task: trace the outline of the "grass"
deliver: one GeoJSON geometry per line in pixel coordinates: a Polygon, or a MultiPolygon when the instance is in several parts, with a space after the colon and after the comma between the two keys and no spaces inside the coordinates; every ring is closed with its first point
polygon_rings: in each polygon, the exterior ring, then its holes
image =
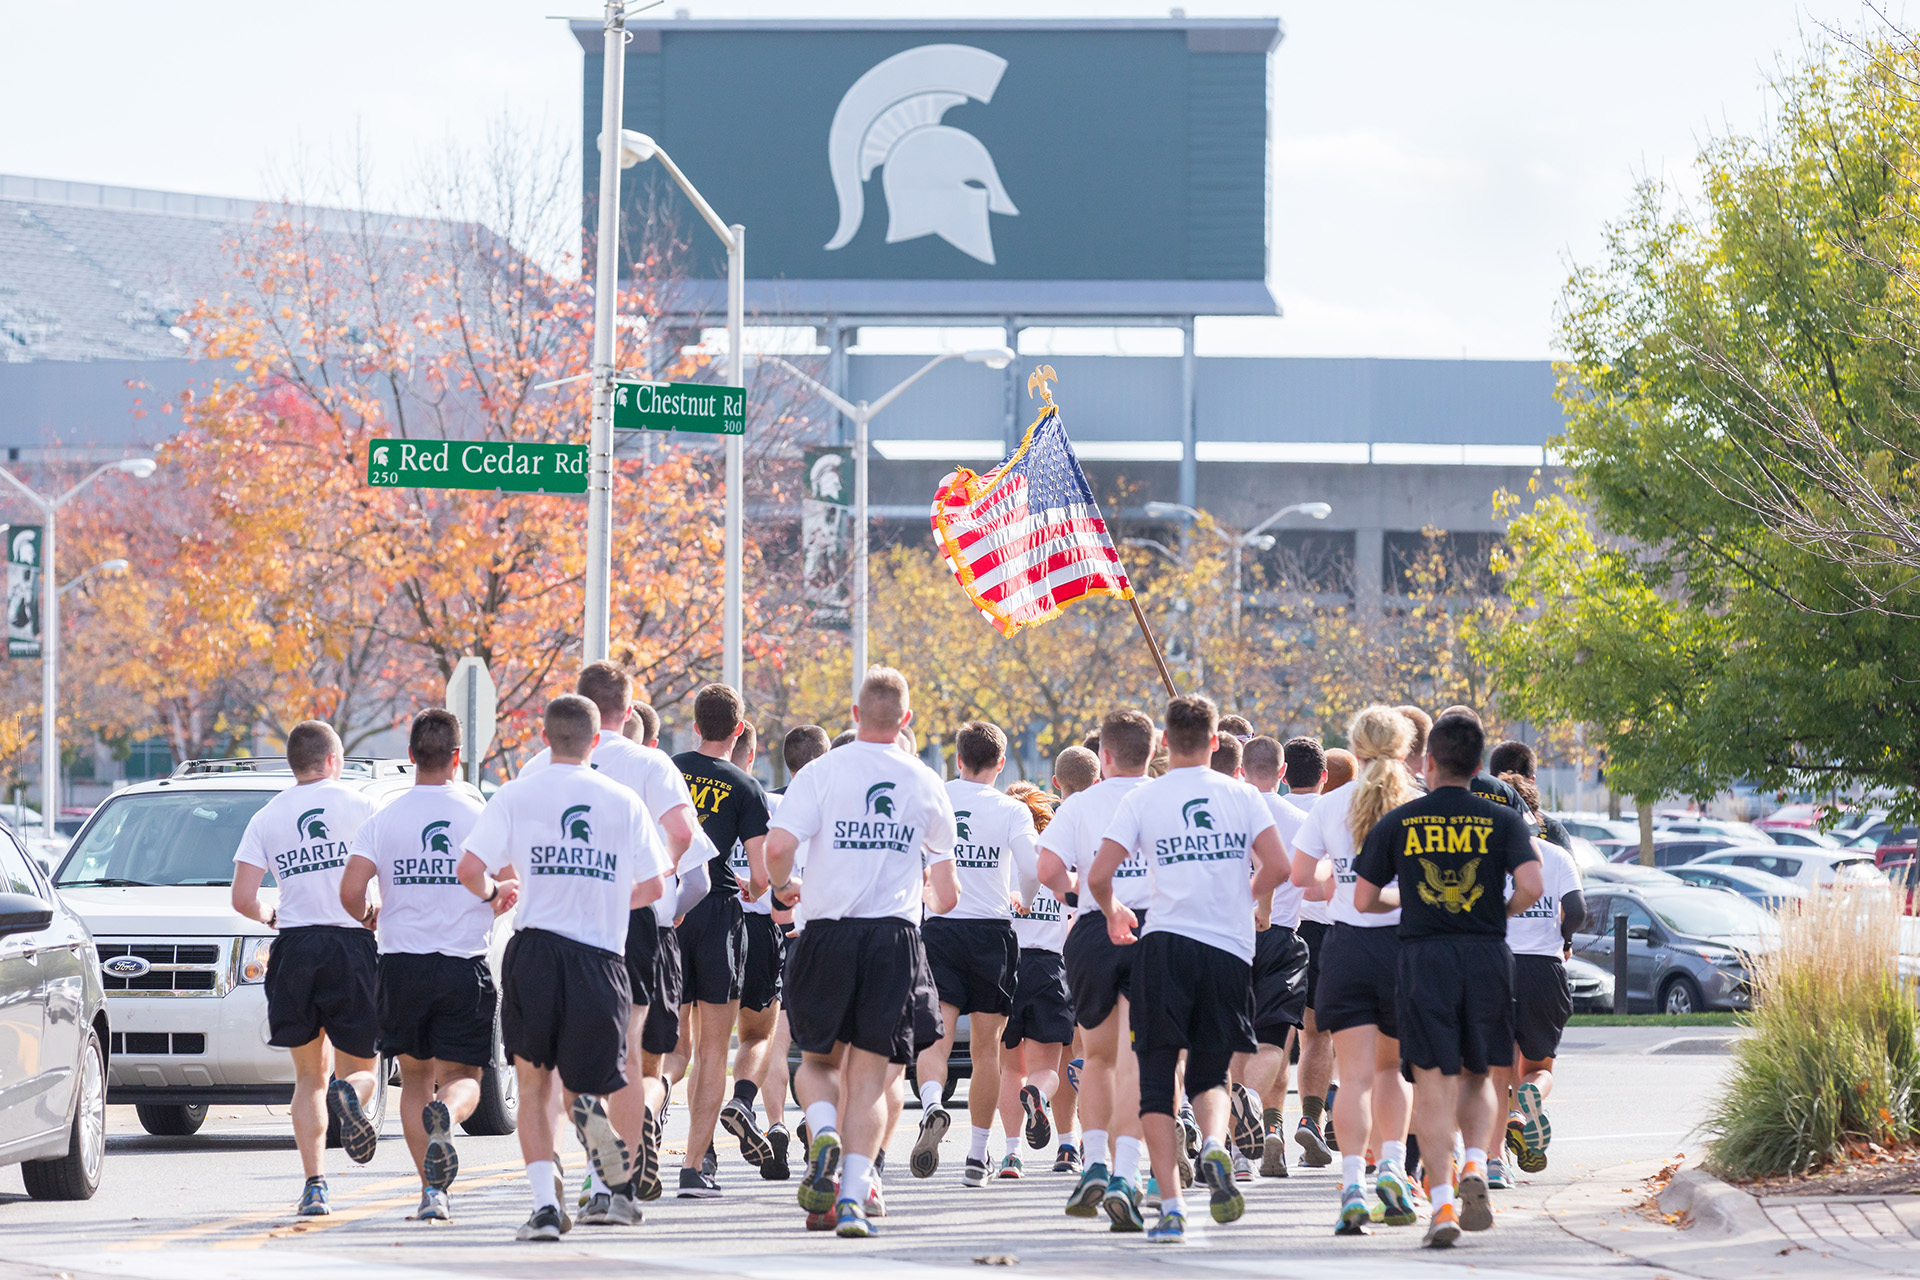
{"type": "Polygon", "coordinates": [[[1735,1026],[1744,1025],[1745,1015],[1732,1012],[1705,1012],[1683,1015],[1649,1014],[1614,1015],[1610,1014],[1575,1014],[1569,1019],[1568,1027],[1666,1027],[1735,1026]]]}
{"type": "Polygon", "coordinates": [[[1735,1179],[1798,1176],[1869,1149],[1899,1147],[1920,1139],[1920,1015],[1896,971],[1901,908],[1895,901],[1854,892],[1824,892],[1782,911],[1780,947],[1751,961],[1756,1005],[1749,1019],[1756,1033],[1737,1046],[1734,1070],[1723,1095],[1714,1103],[1706,1126],[1712,1137],[1707,1163],[1712,1173],[1735,1179]]]}

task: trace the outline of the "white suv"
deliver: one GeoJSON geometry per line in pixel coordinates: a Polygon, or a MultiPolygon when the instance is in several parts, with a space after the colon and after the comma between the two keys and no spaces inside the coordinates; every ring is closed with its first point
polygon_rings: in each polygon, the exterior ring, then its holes
{"type": "MultiPolygon", "coordinates": [[[[209,1105],[288,1103],[295,1075],[288,1051],[270,1046],[264,983],[272,932],[231,910],[233,854],[253,813],[294,781],[282,758],[188,761],[168,778],[123,789],[104,802],[79,832],[53,877],[65,900],[86,922],[96,941],[110,1024],[108,1102],[135,1105],[140,1122],[151,1134],[186,1135],[199,1130],[209,1105]]],[[[483,1077],[483,1101],[465,1127],[469,1133],[511,1133],[518,1099],[496,1037],[495,1061],[483,1077]]],[[[383,802],[411,785],[411,763],[350,757],[342,778],[383,802]]],[[[377,1090],[370,1111],[377,1125],[384,1115],[385,1090],[377,1090]]],[[[263,899],[276,894],[270,872],[263,899]]]]}

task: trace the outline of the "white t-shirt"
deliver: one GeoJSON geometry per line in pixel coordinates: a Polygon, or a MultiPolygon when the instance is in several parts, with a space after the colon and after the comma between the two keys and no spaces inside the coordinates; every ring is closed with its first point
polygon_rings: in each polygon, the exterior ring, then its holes
{"type": "Polygon", "coordinates": [[[954,813],[956,832],[954,858],[960,888],[958,905],[944,917],[950,919],[1009,920],[1013,916],[1012,895],[1017,893],[1029,901],[1037,880],[1037,834],[1028,806],[988,785],[957,778],[944,784],[954,813]]]}
{"type": "MultiPolygon", "coordinates": [[[[1290,861],[1298,830],[1306,818],[1306,813],[1296,807],[1285,797],[1272,793],[1261,793],[1284,845],[1284,856],[1290,861]]],[[[1273,895],[1270,922],[1276,926],[1296,928],[1302,916],[1305,889],[1291,885],[1290,879],[1284,879],[1273,895]]]]}
{"type": "Polygon", "coordinates": [[[633,885],[665,875],[671,868],[665,850],[636,792],[587,767],[550,763],[533,777],[524,775],[502,786],[487,803],[464,844],[494,872],[512,863],[519,874],[520,894],[515,910],[515,929],[542,929],[609,952],[624,954],[633,885]]]}
{"type": "MultiPolygon", "coordinates": [[[[680,805],[691,806],[692,800],[681,771],[664,751],[636,743],[619,733],[601,730],[589,760],[591,769],[630,789],[639,797],[656,824],[665,813],[680,805]]],[[[544,749],[524,763],[518,776],[524,778],[551,765],[551,751],[544,749]]]]}
{"type": "Polygon", "coordinates": [[[273,797],[254,814],[235,849],[234,861],[271,871],[278,882],[278,929],[322,925],[362,928],[340,902],[340,886],[351,839],[379,806],[361,790],[335,779],[292,786],[273,797]]]}
{"type": "MultiPolygon", "coordinates": [[[[1507,920],[1507,940],[1511,953],[1559,958],[1564,954],[1560,915],[1561,902],[1566,894],[1583,890],[1578,870],[1570,854],[1555,843],[1536,838],[1533,846],[1540,856],[1543,890],[1539,899],[1524,912],[1507,920]]],[[[1506,899],[1510,901],[1515,891],[1511,874],[1505,884],[1506,899]]]]}
{"type": "Polygon", "coordinates": [[[456,873],[465,841],[485,804],[477,790],[462,782],[416,786],[400,795],[364,823],[350,843],[350,855],[373,863],[380,883],[379,947],[382,953],[439,954],[470,958],[486,954],[495,917],[493,908],[460,883],[456,873]]]}
{"type": "Polygon", "coordinates": [[[1034,948],[1058,953],[1062,951],[1072,923],[1072,913],[1042,884],[1037,890],[1030,906],[1026,911],[1014,911],[1013,925],[1019,946],[1023,949],[1034,948]]]}
{"type": "MultiPolygon", "coordinates": [[[[750,879],[750,867],[743,841],[736,840],[729,860],[730,870],[743,879],[750,879]]],[[[765,892],[756,900],[743,900],[743,910],[748,914],[771,915],[773,894],[765,892]]],[[[769,791],[765,796],[770,817],[777,808],[782,796],[769,791]]]]}
{"type": "Polygon", "coordinates": [[[1147,860],[1151,892],[1141,936],[1164,932],[1182,935],[1232,953],[1251,965],[1256,950],[1251,887],[1253,840],[1276,824],[1260,793],[1250,785],[1202,765],[1175,768],[1127,795],[1104,836],[1147,860]]]}
{"type": "MultiPolygon", "coordinates": [[[[1062,801],[1039,839],[1039,848],[1054,852],[1074,876],[1079,905],[1073,916],[1100,911],[1088,887],[1088,876],[1113,817],[1126,796],[1150,781],[1142,775],[1105,778],[1062,801]]],[[[1114,873],[1112,890],[1116,901],[1134,911],[1145,907],[1151,892],[1146,861],[1132,852],[1114,873]]]]}
{"type": "MultiPolygon", "coordinates": [[[[1328,902],[1320,901],[1309,901],[1302,898],[1299,920],[1316,922],[1325,926],[1332,923],[1328,902]]],[[[1283,797],[1304,815],[1312,811],[1322,796],[1317,792],[1291,793],[1283,797]]],[[[1294,850],[1297,841],[1292,837],[1288,837],[1289,853],[1294,850]]]]}
{"type": "Polygon", "coordinates": [[[793,834],[803,845],[806,875],[801,891],[807,920],[894,917],[917,924],[921,917],[923,853],[928,864],[951,860],[956,836],[952,807],[939,778],[919,760],[892,746],[855,740],[808,763],[793,778],[771,826],[793,834]]]}
{"type": "Polygon", "coordinates": [[[1360,913],[1354,905],[1355,861],[1357,850],[1348,827],[1348,816],[1359,785],[1355,780],[1322,795],[1300,826],[1295,847],[1296,852],[1331,862],[1334,878],[1334,896],[1328,905],[1330,921],[1362,928],[1397,927],[1400,915],[1399,909],[1381,913],[1360,913]]]}

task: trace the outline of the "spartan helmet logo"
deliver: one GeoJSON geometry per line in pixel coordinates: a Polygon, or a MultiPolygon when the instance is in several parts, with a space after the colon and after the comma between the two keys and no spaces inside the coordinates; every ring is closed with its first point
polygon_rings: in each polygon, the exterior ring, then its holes
{"type": "Polygon", "coordinates": [[[843,460],[839,454],[824,454],[814,462],[809,477],[811,491],[820,500],[837,503],[841,500],[843,490],[840,469],[843,460]]]}
{"type": "Polygon", "coordinates": [[[879,782],[869,788],[866,794],[866,801],[868,812],[889,818],[894,817],[893,800],[890,793],[896,785],[891,782],[879,782]]]}
{"type": "Polygon", "coordinates": [[[302,813],[297,820],[297,828],[303,840],[312,841],[326,841],[330,835],[324,820],[324,808],[315,808],[302,813]]]}
{"type": "Polygon", "coordinates": [[[1211,815],[1206,807],[1207,799],[1203,797],[1188,801],[1182,807],[1183,817],[1189,826],[1201,829],[1212,830],[1214,825],[1211,815]]]}
{"type": "Polygon", "coordinates": [[[565,839],[588,845],[592,840],[591,828],[589,819],[590,805],[577,805],[564,810],[561,820],[561,828],[565,839]]]}
{"type": "Polygon", "coordinates": [[[429,824],[422,830],[422,855],[447,855],[451,854],[450,821],[440,820],[429,824]]]}
{"type": "Polygon", "coordinates": [[[946,111],[971,99],[989,102],[1007,65],[1004,59],[969,45],[934,44],[908,50],[881,61],[856,80],[838,105],[829,133],[829,164],[840,208],[838,229],[825,248],[835,251],[852,241],[864,216],[864,184],[876,168],[884,168],[883,185],[889,208],[888,244],[934,234],[980,262],[995,263],[988,212],[1017,216],[986,147],[968,132],[939,123],[946,111]]]}
{"type": "Polygon", "coordinates": [[[958,838],[963,841],[971,842],[972,838],[969,825],[970,811],[956,811],[955,815],[956,821],[956,830],[958,838]]]}

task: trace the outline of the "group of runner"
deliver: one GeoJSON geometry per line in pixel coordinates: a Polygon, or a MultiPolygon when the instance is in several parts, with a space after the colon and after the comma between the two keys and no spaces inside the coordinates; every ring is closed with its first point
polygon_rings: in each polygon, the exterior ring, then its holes
{"type": "Polygon", "coordinates": [[[1283,1102],[1296,1055],[1302,1111],[1292,1136],[1306,1166],[1341,1163],[1339,1235],[1428,1219],[1428,1245],[1492,1226],[1489,1190],[1508,1184],[1502,1145],[1530,1172],[1544,1168],[1551,1134],[1543,1104],[1569,1006],[1560,958],[1581,909],[1578,878],[1532,788],[1532,752],[1517,742],[1495,748],[1505,782],[1484,772],[1485,732],[1471,709],[1365,708],[1348,727],[1349,751],[1262,736],[1199,695],[1169,700],[1159,727],[1139,709],[1119,708],[1055,761],[1052,794],[1026,782],[998,789],[1008,738],[996,725],[972,721],[954,735],[957,777],[945,783],[916,756],[908,682],[888,667],[867,672],[845,735],[802,725],[780,743],[789,786],[769,794],[751,774],[758,743],[736,690],[706,685],[692,703],[698,747],[671,757],[657,748],[659,721],[617,666],[595,662],[545,708],[542,751],[487,800],[459,780],[459,722],[442,709],[420,713],[409,734],[415,785],[383,808],[341,780],[342,744],[323,721],[297,725],[286,744],[295,784],[260,809],[236,852],[235,909],[278,930],[266,979],[271,1040],[292,1050],[297,1071],[292,1120],[307,1178],[299,1213],[330,1213],[322,1159],[329,1118],[351,1160],[371,1160],[378,1136],[366,1113],[379,1054],[398,1056],[403,1128],[423,1188],[416,1218],[447,1221],[458,1162],[451,1130],[477,1107],[497,1022],[520,1089],[518,1133],[534,1207],[518,1238],[552,1242],[573,1226],[554,1134],[569,1122],[588,1157],[578,1221],[628,1226],[664,1191],[661,1142],[673,1087],[684,1080],[688,1133],[678,1195],[721,1196],[714,1133],[723,1126],[762,1179],[793,1179],[808,1228],[869,1237],[887,1208],[880,1178],[914,1068],[921,1113],[909,1169],[933,1178],[953,1119],[944,1104],[959,1018],[967,1017],[972,1071],[962,1185],[1024,1176],[1020,1140],[1076,1179],[1064,1212],[1163,1242],[1185,1239],[1188,1188],[1202,1183],[1215,1222],[1242,1217],[1247,1180],[1290,1175],[1283,1102]],[[496,917],[514,911],[497,994],[487,953],[496,917]],[[1007,1137],[997,1171],[989,1155],[996,1115],[1007,1137]],[[280,891],[271,910],[258,892],[271,869],[280,891]],[[789,1088],[803,1118],[786,1127],[789,1088]]]}

